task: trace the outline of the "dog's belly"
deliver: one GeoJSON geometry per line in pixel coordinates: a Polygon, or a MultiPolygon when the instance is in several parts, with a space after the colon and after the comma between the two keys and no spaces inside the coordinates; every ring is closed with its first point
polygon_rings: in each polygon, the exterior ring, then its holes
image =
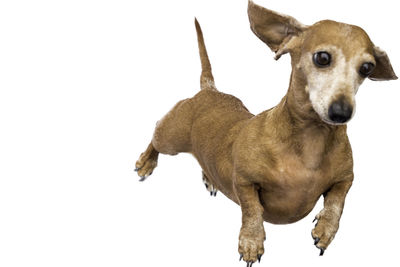
{"type": "Polygon", "coordinates": [[[265,177],[265,182],[260,184],[259,197],[264,208],[264,212],[263,216],[265,221],[276,224],[285,224],[295,222],[303,218],[310,213],[321,195],[329,188],[330,182],[329,175],[326,171],[318,170],[311,170],[298,164],[297,168],[287,170],[282,172],[273,170],[268,172],[268,177],[265,177]]]}
{"type": "Polygon", "coordinates": [[[303,218],[309,214],[312,210],[316,203],[319,197],[312,194],[308,194],[304,192],[298,191],[272,192],[261,189],[259,195],[260,201],[264,208],[264,212],[263,217],[265,221],[276,224],[286,224],[295,222],[303,218]]]}
{"type": "MultiPolygon", "coordinates": [[[[266,178],[264,183],[259,181],[260,190],[258,190],[260,202],[264,209],[263,217],[266,222],[277,224],[287,224],[296,222],[308,215],[311,212],[321,195],[325,192],[329,185],[325,179],[319,179],[321,172],[313,172],[312,174],[308,172],[299,172],[304,175],[290,176],[286,176],[278,175],[273,177],[269,171],[269,178],[266,178]]],[[[238,204],[240,204],[233,190],[232,178],[220,176],[215,179],[221,186],[219,189],[223,194],[238,204]]]]}

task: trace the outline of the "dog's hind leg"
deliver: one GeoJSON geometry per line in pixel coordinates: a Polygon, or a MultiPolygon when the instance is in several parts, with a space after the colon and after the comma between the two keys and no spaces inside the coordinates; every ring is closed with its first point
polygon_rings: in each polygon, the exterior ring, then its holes
{"type": "Polygon", "coordinates": [[[158,120],[151,143],[147,147],[146,151],[142,153],[137,161],[135,166],[139,176],[142,177],[140,181],[144,181],[147,177],[151,175],[155,167],[156,167],[159,153],[170,155],[175,155],[181,152],[190,152],[191,146],[190,137],[192,116],[190,98],[177,103],[172,110],[167,113],[159,122],[158,120]]]}
{"type": "Polygon", "coordinates": [[[202,178],[206,188],[210,193],[211,196],[216,196],[216,195],[218,191],[218,190],[210,181],[204,172],[202,172],[202,178]]]}
{"type": "Polygon", "coordinates": [[[150,176],[157,165],[158,156],[159,152],[153,147],[152,143],[150,143],[147,148],[146,151],[141,154],[135,165],[135,171],[137,171],[139,176],[141,177],[140,181],[144,181],[148,176],[150,176]]]}

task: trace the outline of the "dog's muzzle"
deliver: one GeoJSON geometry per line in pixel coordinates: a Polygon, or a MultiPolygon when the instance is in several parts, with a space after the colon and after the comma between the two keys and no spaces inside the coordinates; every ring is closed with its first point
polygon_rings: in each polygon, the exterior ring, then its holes
{"type": "Polygon", "coordinates": [[[348,121],[349,121],[352,116],[353,112],[353,108],[351,104],[350,104],[344,99],[340,99],[333,102],[332,103],[329,108],[328,113],[329,118],[332,122],[337,123],[344,123],[348,121]]]}

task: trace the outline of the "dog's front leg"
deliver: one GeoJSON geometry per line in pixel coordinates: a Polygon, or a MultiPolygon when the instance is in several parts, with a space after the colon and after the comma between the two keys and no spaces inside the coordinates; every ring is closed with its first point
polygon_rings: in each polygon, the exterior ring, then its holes
{"type": "Polygon", "coordinates": [[[239,237],[239,248],[240,258],[247,262],[250,267],[254,261],[260,260],[264,252],[264,248],[263,243],[265,239],[265,233],[263,225],[263,208],[260,202],[258,192],[258,186],[250,182],[238,175],[235,176],[235,190],[242,212],[242,225],[239,237]]]}
{"type": "Polygon", "coordinates": [[[315,227],[312,231],[312,236],[315,240],[314,244],[320,249],[320,256],[322,256],[324,252],[333,239],[339,227],[339,223],[342,213],[344,206],[346,196],[352,184],[352,180],[347,181],[343,181],[333,185],[324,195],[324,207],[320,213],[316,216],[315,220],[319,220],[318,221],[315,227]]]}

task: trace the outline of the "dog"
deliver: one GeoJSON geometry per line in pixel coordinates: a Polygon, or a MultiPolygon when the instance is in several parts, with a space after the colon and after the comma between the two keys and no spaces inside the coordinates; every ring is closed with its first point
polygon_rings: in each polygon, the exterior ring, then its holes
{"type": "Polygon", "coordinates": [[[328,20],[320,21],[310,26],[304,25],[293,18],[267,9],[249,1],[248,12],[251,30],[274,52],[276,60],[288,52],[291,57],[292,70],[289,89],[278,105],[257,115],[251,114],[238,98],[218,91],[215,84],[200,25],[195,19],[202,70],[200,80],[201,90],[193,97],[180,101],[157,123],[151,142],[136,162],[135,169],[143,182],[152,173],[157,164],[159,153],[173,155],[184,152],[192,154],[200,164],[204,183],[212,196],[219,191],[240,206],[242,213],[242,225],[240,230],[238,252],[248,267],[261,258],[264,252],[265,231],[263,225],[264,221],[276,224],[286,224],[296,222],[310,213],[322,194],[324,198],[324,207],[315,218],[317,222],[312,232],[314,243],[322,255],[332,241],[338,229],[346,197],[354,179],[352,151],[347,135],[347,123],[355,114],[355,96],[359,87],[366,78],[373,80],[393,80],[397,78],[386,53],[373,44],[366,32],[360,27],[328,20]]]}

